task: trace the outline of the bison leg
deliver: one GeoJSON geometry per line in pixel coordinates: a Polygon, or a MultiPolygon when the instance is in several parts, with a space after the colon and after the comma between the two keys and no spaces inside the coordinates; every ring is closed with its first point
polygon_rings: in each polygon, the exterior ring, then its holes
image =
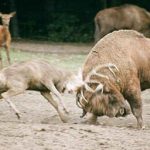
{"type": "Polygon", "coordinates": [[[85,121],[84,122],[84,123],[96,125],[97,123],[97,116],[93,114],[87,114],[89,115],[87,120],[85,121]]]}
{"type": "Polygon", "coordinates": [[[90,124],[96,124],[97,120],[97,116],[93,114],[92,114],[88,120],[90,124]]]}
{"type": "Polygon", "coordinates": [[[67,122],[67,119],[61,109],[61,107],[53,98],[49,92],[41,92],[41,95],[45,97],[48,101],[49,102],[51,103],[54,108],[55,108],[59,115],[62,121],[65,123],[67,122]]]}
{"type": "Polygon", "coordinates": [[[141,94],[140,85],[138,81],[136,82],[132,82],[132,85],[128,87],[127,94],[127,96],[126,97],[131,107],[132,112],[134,116],[135,116],[137,120],[137,124],[138,128],[143,128],[143,124],[142,113],[142,103],[141,94]]]}

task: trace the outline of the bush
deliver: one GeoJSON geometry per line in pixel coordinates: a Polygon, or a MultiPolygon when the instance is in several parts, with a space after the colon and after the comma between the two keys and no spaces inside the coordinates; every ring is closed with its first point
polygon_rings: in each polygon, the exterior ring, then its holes
{"type": "Polygon", "coordinates": [[[93,30],[92,32],[93,27],[92,23],[82,22],[80,20],[77,16],[69,14],[58,14],[54,13],[50,18],[51,18],[50,22],[47,26],[47,32],[48,40],[58,42],[88,42],[92,40],[93,36],[93,30]]]}

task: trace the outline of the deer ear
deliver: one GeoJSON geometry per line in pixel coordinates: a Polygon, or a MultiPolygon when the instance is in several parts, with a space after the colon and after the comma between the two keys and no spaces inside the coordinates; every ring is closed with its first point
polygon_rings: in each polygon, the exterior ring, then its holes
{"type": "Polygon", "coordinates": [[[2,14],[0,11],[0,16],[1,18],[2,14]]]}
{"type": "Polygon", "coordinates": [[[11,17],[12,17],[17,14],[15,13],[17,12],[12,12],[10,13],[11,17]]]}

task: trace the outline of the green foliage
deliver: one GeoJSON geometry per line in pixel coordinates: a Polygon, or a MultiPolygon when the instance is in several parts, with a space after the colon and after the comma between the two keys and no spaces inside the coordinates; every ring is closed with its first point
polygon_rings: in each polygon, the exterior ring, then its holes
{"type": "Polygon", "coordinates": [[[81,14],[79,18],[77,15],[65,13],[52,13],[49,15],[47,15],[47,22],[45,22],[41,20],[32,19],[30,18],[25,21],[20,23],[21,33],[20,31],[21,37],[25,38],[41,40],[47,40],[55,42],[91,42],[93,39],[93,23],[90,19],[86,20],[81,17],[81,14]]]}
{"type": "Polygon", "coordinates": [[[81,22],[81,21],[77,16],[69,14],[64,14],[66,13],[60,14],[56,14],[56,13],[52,15],[51,18],[50,22],[47,27],[48,40],[56,42],[87,42],[92,41],[93,35],[93,33],[92,28],[93,30],[92,23],[90,22],[81,22]]]}

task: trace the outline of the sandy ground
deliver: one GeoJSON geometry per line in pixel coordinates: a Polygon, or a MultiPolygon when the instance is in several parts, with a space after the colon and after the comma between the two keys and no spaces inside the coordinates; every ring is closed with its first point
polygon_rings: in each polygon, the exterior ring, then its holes
{"type": "MultiPolygon", "coordinates": [[[[12,99],[21,113],[21,118],[22,119],[18,120],[9,107],[5,101],[1,101],[0,106],[0,150],[150,150],[150,90],[145,90],[147,91],[142,92],[143,104],[143,116],[146,128],[143,130],[136,130],[136,119],[131,115],[124,118],[117,118],[99,117],[98,119],[99,125],[88,125],[83,123],[86,119],[86,117],[81,119],[80,116],[82,112],[81,109],[76,106],[75,99],[75,95],[64,94],[63,98],[66,104],[70,111],[69,116],[68,123],[62,123],[59,118],[54,108],[37,92],[32,91],[28,91],[20,95],[13,97],[12,99]]],[[[80,46],[77,48],[82,49],[80,46]]]]}

